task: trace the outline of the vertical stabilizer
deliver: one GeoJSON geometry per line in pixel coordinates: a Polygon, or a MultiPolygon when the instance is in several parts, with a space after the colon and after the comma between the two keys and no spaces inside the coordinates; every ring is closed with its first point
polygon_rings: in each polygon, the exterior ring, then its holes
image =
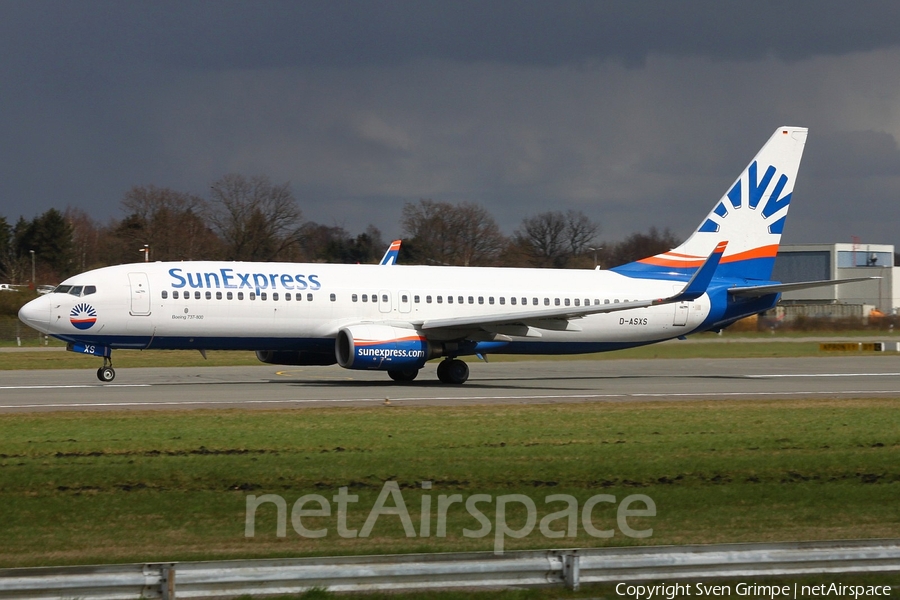
{"type": "Polygon", "coordinates": [[[792,193],[807,135],[807,129],[799,127],[779,127],[695,231],[683,244],[667,252],[618,267],[612,270],[628,275],[659,273],[690,273],[701,266],[720,241],[727,241],[728,245],[716,273],[717,276],[747,279],[768,280],[771,274],[790,204],[792,193]]]}

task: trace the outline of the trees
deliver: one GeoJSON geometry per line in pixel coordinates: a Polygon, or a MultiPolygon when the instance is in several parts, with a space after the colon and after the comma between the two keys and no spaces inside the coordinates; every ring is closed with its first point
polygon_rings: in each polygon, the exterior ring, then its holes
{"type": "Polygon", "coordinates": [[[145,244],[149,246],[152,261],[215,259],[220,253],[220,242],[203,217],[207,209],[207,202],[198,196],[149,185],[132,187],[123,197],[122,204],[128,215],[115,229],[115,235],[122,243],[121,253],[126,257],[125,263],[140,259],[139,251],[145,244]]]}
{"type": "Polygon", "coordinates": [[[211,187],[209,207],[207,213],[209,221],[222,240],[224,257],[229,260],[263,261],[285,258],[299,245],[302,214],[290,190],[289,184],[273,185],[265,176],[246,177],[236,174],[229,174],[214,182],[211,187]]]}
{"type": "Polygon", "coordinates": [[[474,266],[494,265],[506,241],[492,216],[482,207],[472,203],[465,202],[455,205],[449,203],[423,199],[416,203],[407,202],[403,208],[401,221],[408,238],[408,246],[415,252],[404,253],[414,262],[435,264],[474,266]]]}
{"type": "Polygon", "coordinates": [[[18,269],[22,268],[21,262],[30,258],[31,251],[35,251],[35,262],[43,279],[53,281],[62,279],[73,273],[75,269],[72,235],[72,228],[59,210],[52,208],[29,222],[20,217],[13,231],[15,252],[20,264],[18,269]]]}
{"type": "Polygon", "coordinates": [[[594,245],[599,226],[593,222],[581,211],[570,210],[565,213],[558,211],[549,211],[524,219],[514,234],[512,242],[516,252],[522,255],[529,266],[560,268],[571,267],[574,260],[583,255],[594,245]]]}
{"type": "Polygon", "coordinates": [[[667,251],[677,246],[680,242],[667,227],[661,232],[655,227],[651,227],[647,233],[633,233],[623,241],[610,247],[604,254],[609,267],[618,266],[667,251]]]}

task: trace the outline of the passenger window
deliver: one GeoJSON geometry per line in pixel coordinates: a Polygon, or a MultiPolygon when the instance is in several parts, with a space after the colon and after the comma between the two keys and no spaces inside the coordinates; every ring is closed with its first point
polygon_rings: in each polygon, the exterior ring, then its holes
{"type": "Polygon", "coordinates": [[[407,303],[409,302],[408,295],[405,294],[401,296],[401,300],[403,303],[407,303]]]}
{"type": "Polygon", "coordinates": [[[501,305],[505,305],[505,297],[500,297],[499,300],[499,304],[501,305]]]}
{"type": "Polygon", "coordinates": [[[478,304],[484,304],[484,297],[480,296],[478,298],[478,304]]]}
{"type": "Polygon", "coordinates": [[[279,295],[277,292],[273,292],[272,297],[273,301],[275,301],[279,300],[279,295]]]}
{"type": "Polygon", "coordinates": [[[307,296],[307,301],[313,301],[313,295],[312,293],[308,293],[307,296]]]}
{"type": "Polygon", "coordinates": [[[384,294],[386,295],[382,295],[382,302],[389,302],[389,298],[388,295],[384,294]]]}
{"type": "Polygon", "coordinates": [[[199,291],[195,291],[194,294],[194,298],[197,300],[201,299],[201,294],[199,291]]]}
{"type": "Polygon", "coordinates": [[[92,286],[85,286],[83,293],[84,296],[90,295],[96,293],[96,286],[90,285],[92,286]]]}
{"type": "Polygon", "coordinates": [[[554,304],[555,306],[559,306],[560,304],[560,300],[559,298],[555,298],[554,300],[554,304]]]}
{"type": "Polygon", "coordinates": [[[447,297],[447,303],[449,304],[453,304],[454,299],[452,295],[447,297]]]}
{"type": "Polygon", "coordinates": [[[439,294],[436,298],[436,300],[438,304],[442,304],[443,300],[442,296],[440,295],[439,294]]]}
{"type": "Polygon", "coordinates": [[[82,286],[74,286],[69,290],[69,294],[75,296],[81,296],[82,288],[82,286]]]}
{"type": "Polygon", "coordinates": [[[538,298],[534,297],[533,300],[532,304],[535,306],[539,305],[538,298]]]}
{"type": "Polygon", "coordinates": [[[418,295],[414,295],[414,303],[420,303],[420,296],[418,295]]]}
{"type": "Polygon", "coordinates": [[[209,300],[212,298],[212,295],[210,291],[206,291],[208,292],[205,292],[205,297],[208,301],[209,300]]]}
{"type": "Polygon", "coordinates": [[[511,297],[510,301],[511,305],[516,305],[517,301],[518,300],[514,297],[511,297]]]}
{"type": "Polygon", "coordinates": [[[549,298],[545,298],[544,300],[544,304],[545,306],[549,306],[550,304],[550,300],[549,298]]]}
{"type": "Polygon", "coordinates": [[[362,302],[367,303],[368,301],[368,295],[366,294],[362,294],[362,302]]]}
{"type": "Polygon", "coordinates": [[[163,299],[167,299],[168,295],[167,291],[165,290],[164,289],[161,293],[162,300],[163,299]]]}
{"type": "Polygon", "coordinates": [[[494,297],[490,297],[488,298],[488,302],[491,306],[492,305],[494,304],[494,297]]]}
{"type": "Polygon", "coordinates": [[[460,304],[464,304],[464,297],[462,296],[458,296],[457,299],[458,303],[460,304]]]}
{"type": "Polygon", "coordinates": [[[576,306],[580,306],[580,299],[576,298],[574,301],[574,305],[576,306]]]}
{"type": "Polygon", "coordinates": [[[249,295],[249,300],[254,300],[256,299],[256,295],[255,292],[250,292],[249,295]]]}
{"type": "Polygon", "coordinates": [[[608,299],[604,299],[604,304],[610,304],[610,300],[608,299]]]}
{"type": "Polygon", "coordinates": [[[172,294],[173,299],[179,299],[179,293],[176,289],[172,294]]]}
{"type": "Polygon", "coordinates": [[[332,293],[330,295],[330,301],[335,302],[336,300],[336,294],[332,293]]]}
{"type": "Polygon", "coordinates": [[[291,293],[287,292],[289,293],[285,293],[285,301],[289,301],[293,298],[292,297],[291,293]]]}
{"type": "MultiPolygon", "coordinates": [[[[570,306],[571,303],[569,298],[566,298],[564,301],[565,306],[570,306]]],[[[558,305],[558,302],[557,303],[558,305]]]]}
{"type": "Polygon", "coordinates": [[[469,296],[468,299],[468,303],[470,304],[474,304],[474,298],[473,296],[469,296]]]}
{"type": "Polygon", "coordinates": [[[222,292],[218,291],[216,293],[216,299],[218,300],[222,300],[223,296],[222,297],[222,292]]]}
{"type": "Polygon", "coordinates": [[[238,300],[242,300],[244,299],[244,295],[243,292],[238,292],[237,294],[237,298],[238,300]]]}
{"type": "Polygon", "coordinates": [[[233,298],[233,293],[229,291],[229,292],[226,293],[226,299],[228,300],[232,300],[233,298]]]}
{"type": "Polygon", "coordinates": [[[431,295],[427,295],[425,301],[425,302],[429,304],[432,303],[432,297],[431,295]]]}
{"type": "Polygon", "coordinates": [[[295,298],[296,301],[302,301],[302,293],[296,293],[295,298]]]}

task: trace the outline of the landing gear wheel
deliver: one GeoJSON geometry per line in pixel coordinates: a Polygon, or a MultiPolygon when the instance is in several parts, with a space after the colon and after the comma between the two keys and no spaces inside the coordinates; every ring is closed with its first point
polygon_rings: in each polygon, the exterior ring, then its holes
{"type": "Polygon", "coordinates": [[[389,377],[396,382],[403,383],[412,381],[417,377],[419,370],[417,369],[405,369],[401,370],[387,370],[389,377]]]}
{"type": "Polygon", "coordinates": [[[449,384],[459,385],[467,381],[469,374],[469,370],[467,364],[463,361],[456,359],[450,359],[440,362],[437,368],[437,374],[440,381],[449,384]]]}
{"type": "Polygon", "coordinates": [[[97,376],[100,381],[105,382],[109,382],[113,381],[115,377],[115,373],[114,369],[110,366],[105,366],[97,369],[97,376]]]}

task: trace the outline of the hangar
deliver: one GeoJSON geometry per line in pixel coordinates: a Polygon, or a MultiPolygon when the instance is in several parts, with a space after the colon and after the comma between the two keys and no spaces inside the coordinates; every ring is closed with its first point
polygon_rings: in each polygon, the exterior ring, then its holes
{"type": "Polygon", "coordinates": [[[782,245],[777,255],[772,278],[785,283],[829,279],[846,279],[873,276],[881,279],[835,286],[808,289],[784,293],[777,309],[785,319],[796,315],[831,317],[867,317],[880,314],[889,315],[900,314],[900,267],[895,267],[895,246],[884,244],[835,243],[831,244],[808,244],[782,245]]]}

